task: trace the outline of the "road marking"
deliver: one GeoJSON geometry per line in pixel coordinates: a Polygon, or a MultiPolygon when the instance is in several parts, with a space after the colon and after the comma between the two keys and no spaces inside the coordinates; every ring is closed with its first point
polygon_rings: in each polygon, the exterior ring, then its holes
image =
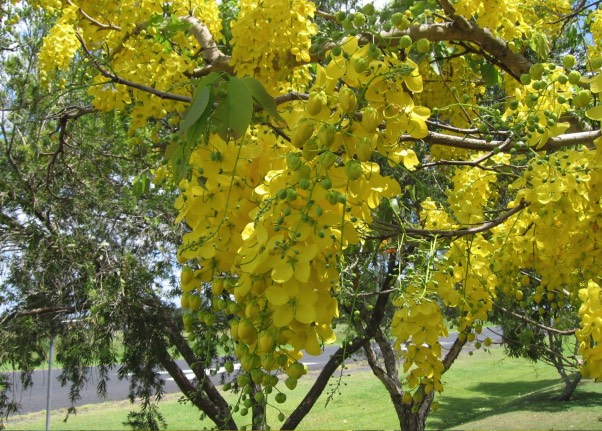
{"type": "MultiPolygon", "coordinates": [[[[188,380],[193,379],[195,376],[194,372],[191,370],[182,370],[188,380]]],[[[215,374],[219,374],[227,372],[226,371],[224,367],[220,367],[215,374]]],[[[309,366],[318,364],[319,363],[311,362],[301,362],[305,365],[309,366]]],[[[234,364],[234,369],[235,371],[240,369],[240,365],[241,364],[238,363],[234,364]]],[[[206,370],[206,375],[211,375],[211,370],[206,370]]],[[[169,377],[171,378],[164,379],[167,381],[174,381],[174,378],[169,377]]],[[[162,371],[158,373],[161,374],[168,374],[168,372],[166,371],[162,371]]]]}
{"type": "MultiPolygon", "coordinates": [[[[192,370],[188,369],[189,370],[182,370],[188,380],[192,379],[196,376],[192,370]]],[[[215,374],[219,374],[227,372],[226,371],[225,367],[220,367],[215,374]]],[[[206,375],[212,375],[212,370],[208,369],[205,370],[206,375]]],[[[236,370],[240,369],[240,364],[238,363],[234,365],[234,370],[236,370]]],[[[167,381],[174,381],[174,378],[169,377],[171,378],[164,379],[167,381]]],[[[164,371],[163,371],[159,373],[162,374],[168,374],[168,372],[164,371]]]]}

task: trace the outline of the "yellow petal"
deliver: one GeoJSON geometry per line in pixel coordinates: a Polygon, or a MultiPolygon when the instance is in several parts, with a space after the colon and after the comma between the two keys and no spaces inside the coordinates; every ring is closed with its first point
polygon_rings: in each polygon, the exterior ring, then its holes
{"type": "Polygon", "coordinates": [[[308,324],[312,323],[315,319],[315,315],[316,315],[314,306],[310,304],[298,303],[295,312],[294,317],[298,322],[308,324]]]}
{"type": "Polygon", "coordinates": [[[602,120],[602,105],[598,105],[586,111],[585,113],[587,117],[593,120],[598,121],[602,120]]]}
{"type": "Polygon", "coordinates": [[[417,157],[415,152],[412,150],[406,150],[406,153],[403,158],[403,163],[405,167],[409,170],[414,170],[416,166],[420,163],[417,157]]]}
{"type": "Polygon", "coordinates": [[[423,82],[422,77],[416,69],[409,75],[403,77],[405,83],[410,91],[414,92],[412,93],[422,92],[423,88],[423,82]]]}
{"type": "Polygon", "coordinates": [[[308,262],[297,262],[295,265],[294,272],[294,278],[300,282],[305,283],[309,280],[311,270],[310,266],[308,262]]]}
{"type": "Polygon", "coordinates": [[[327,324],[321,324],[316,326],[316,329],[317,333],[325,344],[330,344],[335,342],[336,340],[336,335],[333,330],[331,326],[327,324]]]}
{"type": "Polygon", "coordinates": [[[319,356],[322,352],[321,346],[315,333],[309,333],[305,341],[305,351],[309,354],[313,356],[319,356]]]}
{"type": "Polygon", "coordinates": [[[420,118],[421,117],[413,116],[410,119],[411,128],[408,133],[415,139],[422,139],[428,135],[428,128],[425,121],[420,118]]]}
{"type": "Polygon", "coordinates": [[[282,287],[278,285],[273,284],[268,287],[265,292],[265,295],[269,302],[271,304],[275,306],[280,306],[286,303],[289,299],[289,295],[287,291],[282,287]]]}
{"type": "Polygon", "coordinates": [[[246,241],[247,240],[249,239],[254,231],[254,224],[255,223],[251,222],[247,224],[241,234],[242,239],[246,241]]]}
{"type": "Polygon", "coordinates": [[[281,261],[278,265],[274,267],[271,274],[274,281],[278,283],[285,283],[293,277],[294,271],[292,266],[286,261],[281,261]]]}
{"type": "Polygon", "coordinates": [[[294,315],[293,309],[291,304],[286,304],[277,308],[273,313],[272,317],[272,321],[275,327],[284,327],[290,324],[293,319],[294,315]]]}

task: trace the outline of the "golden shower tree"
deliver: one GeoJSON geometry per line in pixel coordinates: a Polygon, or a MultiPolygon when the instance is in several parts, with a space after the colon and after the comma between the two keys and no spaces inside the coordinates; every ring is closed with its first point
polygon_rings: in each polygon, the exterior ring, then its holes
{"type": "MultiPolygon", "coordinates": [[[[231,344],[243,368],[234,385],[242,389],[256,429],[265,426],[265,408],[283,400],[282,384],[292,389],[307,370],[299,361],[303,354],[319,355],[324,344],[335,342],[333,324],[344,311],[358,335],[346,340],[321,373],[312,390],[281,426],[293,429],[308,412],[332,374],[348,355],[364,347],[373,370],[389,390],[403,429],[421,429],[436,392],[443,391],[441,379],[466,341],[480,337],[478,329],[493,311],[498,295],[514,296],[523,310],[538,310],[554,329],[556,317],[569,303],[579,309],[580,326],[576,330],[584,375],[602,379],[602,307],[600,298],[602,157],[599,147],[602,11],[583,2],[528,0],[524,2],[463,0],[396,2],[381,12],[369,4],[352,12],[322,12],[309,0],[275,0],[226,2],[230,10],[212,0],[98,0],[40,0],[35,3],[58,18],[44,42],[39,63],[49,86],[73,85],[56,79],[76,61],[90,68],[88,93],[95,111],[121,111],[130,119],[133,137],[140,128],[153,127],[156,143],[168,141],[163,165],[155,169],[155,183],[177,185],[177,221],[188,225],[177,256],[183,266],[181,284],[185,326],[191,333],[224,317],[231,328],[224,341],[231,344]],[[446,355],[437,339],[446,334],[445,315],[454,315],[461,335],[446,355]],[[404,362],[400,381],[395,360],[386,351],[388,329],[404,362]],[[369,341],[374,340],[383,348],[384,362],[380,365],[369,341]]],[[[215,406],[204,410],[220,428],[236,427],[229,411],[215,406]]]]}

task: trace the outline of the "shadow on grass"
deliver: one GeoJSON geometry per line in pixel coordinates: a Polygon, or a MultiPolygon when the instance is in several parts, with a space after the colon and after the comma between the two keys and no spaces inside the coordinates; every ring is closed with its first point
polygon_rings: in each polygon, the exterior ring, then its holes
{"type": "Polygon", "coordinates": [[[438,399],[440,406],[439,411],[431,413],[427,425],[427,429],[448,429],[477,419],[481,420],[490,416],[516,411],[547,412],[558,412],[572,410],[575,406],[590,408],[602,408],[602,398],[599,392],[589,390],[582,383],[576,390],[570,401],[559,401],[555,399],[562,391],[563,387],[556,378],[538,381],[524,382],[524,381],[480,383],[466,388],[466,390],[475,395],[467,398],[442,396],[438,399]]]}

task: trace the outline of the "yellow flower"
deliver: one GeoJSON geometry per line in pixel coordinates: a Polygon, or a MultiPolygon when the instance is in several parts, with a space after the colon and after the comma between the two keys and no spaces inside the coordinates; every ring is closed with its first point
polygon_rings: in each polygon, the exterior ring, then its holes
{"type": "Polygon", "coordinates": [[[279,327],[284,327],[290,324],[294,319],[300,323],[309,324],[315,321],[316,315],[316,311],[315,306],[318,295],[310,285],[304,284],[300,284],[294,280],[291,280],[284,285],[275,283],[271,285],[266,289],[265,294],[269,302],[274,308],[272,318],[274,326],[279,327]]]}
{"type": "Polygon", "coordinates": [[[272,279],[277,283],[285,283],[293,278],[303,283],[308,282],[311,272],[311,261],[316,255],[318,249],[316,244],[294,244],[296,245],[286,247],[284,251],[279,255],[277,254],[272,256],[271,260],[272,264],[276,261],[271,273],[272,279]]]}

